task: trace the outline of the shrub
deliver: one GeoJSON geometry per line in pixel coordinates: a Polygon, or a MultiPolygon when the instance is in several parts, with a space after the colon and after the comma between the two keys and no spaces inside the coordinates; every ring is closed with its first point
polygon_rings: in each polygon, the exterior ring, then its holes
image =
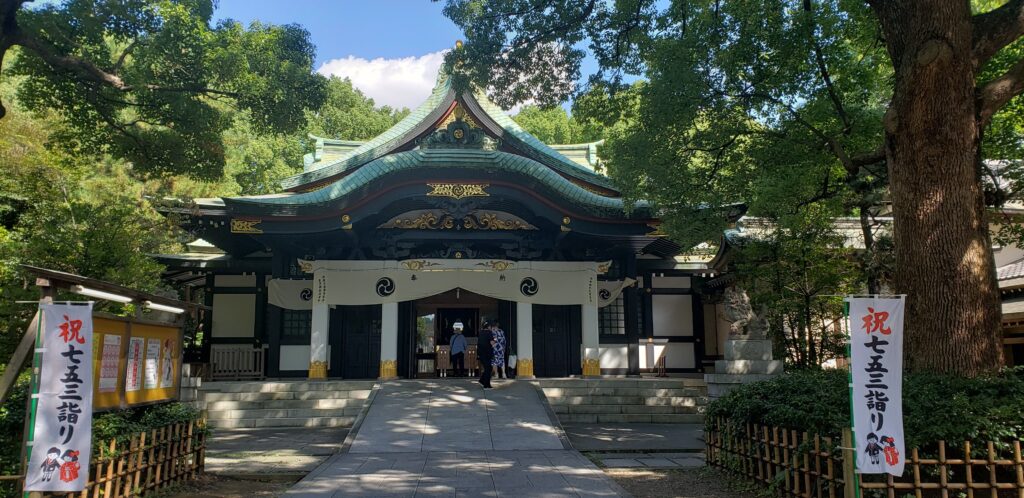
{"type": "MultiPolygon", "coordinates": [[[[1008,369],[999,375],[976,378],[967,378],[933,374],[909,374],[904,376],[904,425],[908,447],[918,447],[942,440],[949,442],[1024,440],[1024,369],[1008,369]]],[[[839,437],[843,428],[849,427],[850,413],[848,374],[845,370],[799,371],[784,374],[770,380],[745,385],[712,402],[707,410],[709,420],[715,417],[728,418],[736,424],[757,423],[808,431],[826,436],[839,437]]]]}

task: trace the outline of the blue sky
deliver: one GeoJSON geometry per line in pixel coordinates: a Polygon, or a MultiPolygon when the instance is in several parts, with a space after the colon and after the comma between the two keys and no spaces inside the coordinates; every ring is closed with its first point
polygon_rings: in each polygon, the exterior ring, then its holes
{"type": "MultiPolygon", "coordinates": [[[[429,95],[445,50],[451,48],[463,33],[441,12],[445,3],[424,0],[220,0],[214,16],[218,19],[231,18],[246,24],[256,20],[272,24],[300,24],[310,32],[312,42],[318,47],[315,67],[319,73],[351,78],[355,86],[375,100],[376,104],[397,107],[415,107],[429,95]]],[[[588,65],[593,70],[593,61],[586,61],[584,74],[588,65]]]]}

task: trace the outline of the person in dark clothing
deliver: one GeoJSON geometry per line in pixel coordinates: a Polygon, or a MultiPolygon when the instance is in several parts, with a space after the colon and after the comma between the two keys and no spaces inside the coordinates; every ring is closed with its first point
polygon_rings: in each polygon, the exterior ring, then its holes
{"type": "Polygon", "coordinates": [[[493,359],[493,336],[486,323],[481,329],[479,334],[477,346],[477,356],[482,368],[479,383],[486,389],[491,388],[492,367],[490,369],[493,359]]]}

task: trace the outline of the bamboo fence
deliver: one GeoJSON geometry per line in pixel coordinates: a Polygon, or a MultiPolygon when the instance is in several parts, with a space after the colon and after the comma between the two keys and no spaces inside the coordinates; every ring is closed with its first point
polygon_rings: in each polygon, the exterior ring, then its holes
{"type": "MultiPolygon", "coordinates": [[[[93,448],[93,456],[89,469],[90,475],[85,490],[75,493],[46,493],[45,496],[63,496],[69,498],[123,498],[140,496],[174,484],[194,479],[204,471],[206,440],[205,424],[198,420],[186,423],[176,423],[133,435],[123,444],[114,439],[102,447],[93,448]]],[[[20,479],[21,476],[6,476],[20,479]]]]}
{"type": "MultiPolygon", "coordinates": [[[[726,419],[716,418],[708,421],[705,434],[707,465],[736,474],[762,485],[778,496],[809,498],[857,498],[853,481],[847,478],[853,474],[853,453],[847,432],[839,444],[832,438],[795,430],[756,424],[735,424],[726,419]]],[[[910,449],[903,477],[858,475],[861,497],[914,498],[1024,498],[1024,463],[1021,440],[1003,443],[987,442],[978,447],[969,441],[953,446],[944,441],[940,441],[926,451],[916,448],[910,449]]]]}

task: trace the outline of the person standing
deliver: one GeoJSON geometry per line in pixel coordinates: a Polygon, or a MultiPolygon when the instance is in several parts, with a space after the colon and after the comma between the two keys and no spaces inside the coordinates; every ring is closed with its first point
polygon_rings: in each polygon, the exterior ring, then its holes
{"type": "Polygon", "coordinates": [[[491,330],[494,340],[494,350],[492,364],[494,375],[501,379],[505,379],[505,372],[506,340],[504,332],[500,327],[498,322],[496,321],[491,323],[491,330]]]}
{"type": "Polygon", "coordinates": [[[477,351],[478,358],[481,366],[481,374],[478,382],[486,389],[491,388],[492,367],[490,368],[493,362],[493,355],[494,339],[488,323],[481,328],[478,340],[477,351]]]}
{"type": "Polygon", "coordinates": [[[450,340],[450,353],[453,368],[456,376],[460,377],[465,375],[465,354],[467,350],[467,342],[463,333],[463,324],[460,322],[456,322],[453,327],[453,334],[450,340]]]}

